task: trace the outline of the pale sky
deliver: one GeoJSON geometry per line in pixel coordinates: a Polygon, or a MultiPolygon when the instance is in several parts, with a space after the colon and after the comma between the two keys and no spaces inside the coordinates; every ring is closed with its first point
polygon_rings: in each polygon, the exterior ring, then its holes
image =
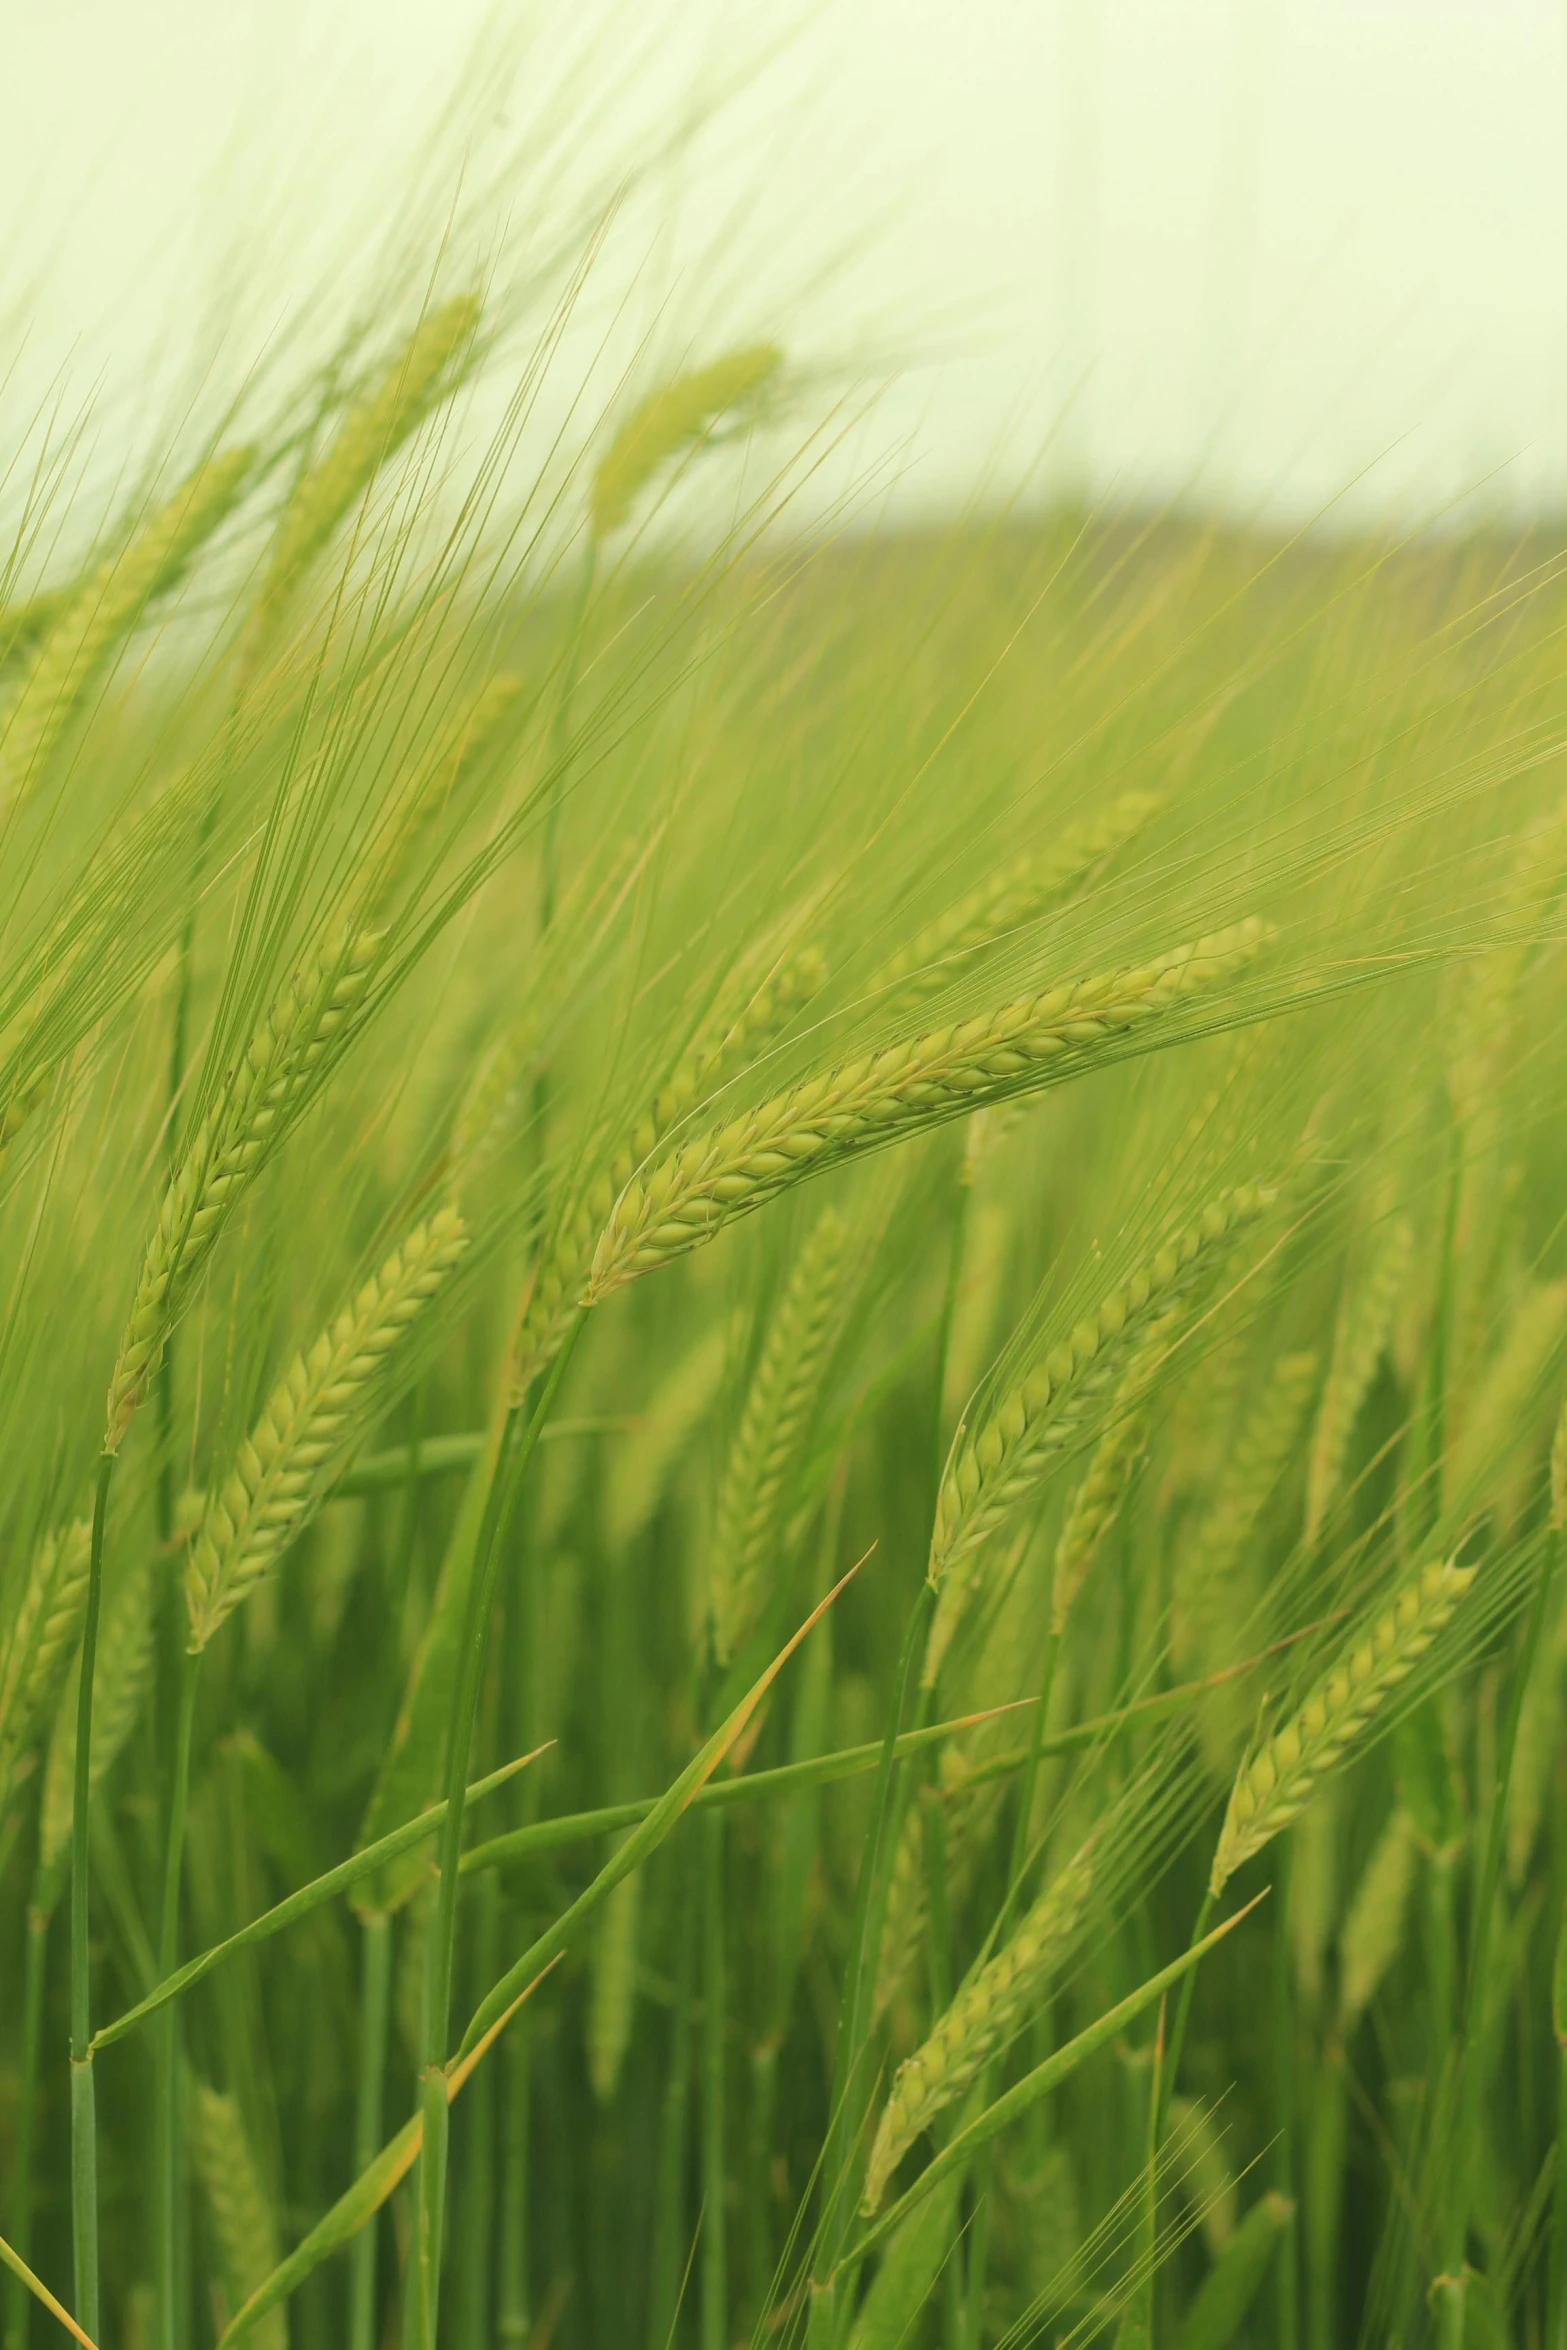
{"type": "Polygon", "coordinates": [[[1420,517],[1468,493],[1515,516],[1567,505],[1567,0],[815,0],[667,0],[662,17],[595,0],[597,50],[580,40],[590,0],[132,0],[10,0],[0,16],[0,193],[10,230],[0,290],[12,417],[60,378],[115,410],[264,213],[277,293],[390,209],[412,148],[482,25],[537,25],[555,59],[578,39],[587,90],[629,77],[574,159],[583,173],[611,174],[616,140],[647,134],[744,63],[748,86],[657,194],[664,230],[639,285],[686,347],[772,328],[838,368],[870,367],[888,384],[854,459],[889,462],[904,507],[953,503],[1035,459],[1109,496],[1200,495],[1277,519],[1337,510],[1420,517]]]}

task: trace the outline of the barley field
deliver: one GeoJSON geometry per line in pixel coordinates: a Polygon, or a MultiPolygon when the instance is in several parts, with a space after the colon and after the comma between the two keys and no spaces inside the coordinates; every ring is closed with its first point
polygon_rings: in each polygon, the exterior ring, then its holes
{"type": "Polygon", "coordinates": [[[8,2350],[66,2338],[143,2350],[761,2350],[1567,2345],[1567,1601],[1556,1565],[1567,1512],[1566,575],[1546,540],[1268,541],[1172,514],[1022,510],[919,531],[791,521],[842,396],[779,337],[649,355],[539,446],[559,317],[461,264],[457,249],[316,364],[299,346],[90,513],[45,446],[8,459],[0,615],[0,2172],[8,2350]]]}

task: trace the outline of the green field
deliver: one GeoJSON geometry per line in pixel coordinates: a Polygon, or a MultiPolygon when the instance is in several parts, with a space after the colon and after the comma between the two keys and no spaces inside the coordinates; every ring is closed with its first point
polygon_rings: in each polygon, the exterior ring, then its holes
{"type": "Polygon", "coordinates": [[[563,457],[490,402],[550,356],[458,282],[285,392],[280,372],[86,527],[46,465],[13,467],[0,634],[0,2186],[10,2350],[67,2335],[138,2350],[810,2347],[1567,2345],[1567,1960],[1551,1993],[1563,1909],[1567,1292],[1564,1210],[1567,587],[1550,543],[1266,541],[1178,515],[1026,513],[901,534],[794,522],[817,387],[766,343],[631,379],[563,457]]]}

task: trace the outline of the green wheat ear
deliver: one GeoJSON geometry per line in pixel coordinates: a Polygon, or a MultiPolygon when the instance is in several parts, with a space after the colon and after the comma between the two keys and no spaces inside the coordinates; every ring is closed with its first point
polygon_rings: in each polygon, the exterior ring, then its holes
{"type": "Polygon", "coordinates": [[[1292,1717],[1254,1756],[1244,1762],[1233,1786],[1210,1875],[1210,1892],[1216,1898],[1235,1871],[1303,1810],[1333,1767],[1369,1724],[1386,1699],[1426,1653],[1473,1582],[1475,1571],[1438,1561],[1409,1580],[1386,1608],[1344,1652],[1292,1717]]]}
{"type": "MultiPolygon", "coordinates": [[[[193,2078],[189,2098],[190,2136],[194,2165],[208,2204],[227,2299],[232,2310],[238,2310],[278,2264],[279,2242],[276,2221],[235,2099],[193,2078]]],[[[255,2350],[288,2350],[288,2326],[283,2308],[264,2313],[247,2336],[255,2350]]]]}
{"type": "Polygon", "coordinates": [[[660,472],[711,438],[725,421],[755,414],[783,369],[783,352],[777,345],[764,342],[737,348],[705,366],[676,376],[637,405],[621,424],[595,470],[589,515],[594,539],[601,542],[624,524],[641,493],[660,472]]]}
{"type": "Polygon", "coordinates": [[[458,1262],[469,1242],[458,1212],[447,1207],[412,1232],[311,1348],[297,1357],[274,1392],[221,1487],[211,1496],[190,1552],[185,1578],[190,1650],[203,1650],[223,1621],[263,1579],[317,1511],[370,1407],[389,1355],[458,1262]]]}
{"type": "Polygon", "coordinates": [[[52,1703],[79,1639],[87,1592],[91,1523],[79,1518],[61,1531],[46,1534],[33,1553],[17,1612],[0,1649],[0,1809],[4,1803],[16,1761],[52,1703]]]}

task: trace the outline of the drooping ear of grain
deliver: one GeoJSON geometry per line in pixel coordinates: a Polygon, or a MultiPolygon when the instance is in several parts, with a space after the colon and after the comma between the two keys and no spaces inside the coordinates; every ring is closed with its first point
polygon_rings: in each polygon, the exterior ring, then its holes
{"type": "MultiPolygon", "coordinates": [[[[98,1645],[88,1791],[95,1796],[117,1762],[135,1728],[150,1683],[153,1662],[154,1596],[151,1554],[144,1550],[125,1574],[105,1611],[98,1645]]],[[[62,1691],[49,1744],[39,1821],[39,1885],[52,1899],[61,1888],[71,1832],[77,1713],[77,1673],[73,1670],[62,1691]]]]}
{"type": "Polygon", "coordinates": [[[595,2095],[602,2105],[613,2100],[630,2040],[635,2014],[638,1963],[641,1871],[633,1871],[615,1886],[602,1907],[590,1953],[590,1982],[587,2025],[588,2074],[595,2095]]]}
{"type": "Polygon", "coordinates": [[[1066,1081],[1094,1064],[1121,1040],[1236,979],[1255,960],[1267,933],[1254,918],[1139,967],[1065,984],[982,1017],[884,1049],[792,1088],[713,1132],[680,1146],[623,1190],[598,1241],[582,1302],[590,1307],[632,1280],[701,1244],[804,1178],[1002,1098],[1066,1081]]]}
{"type": "Polygon", "coordinates": [[[377,1384],[395,1347],[456,1265],[469,1243],[465,1225],[449,1207],[412,1231],[310,1349],[294,1360],[240,1451],[233,1468],[209,1500],[186,1566],[185,1587],[191,1651],[204,1649],[222,1622],[245,1599],[308,1524],[376,1399],[377,1384]]]}
{"type": "Polygon", "coordinates": [[[591,1272],[595,1246],[618,1197],[671,1130],[734,1074],[745,1069],[824,983],[827,963],[819,948],[806,944],[775,960],[740,993],[725,988],[669,1079],[635,1117],[628,1134],[586,1184],[565,1202],[541,1249],[526,1307],[514,1344],[510,1391],[519,1399],[554,1358],[591,1272]]]}
{"type": "Polygon", "coordinates": [[[1042,1473],[1103,1413],[1128,1365],[1139,1359],[1151,1331],[1224,1262],[1239,1234],[1264,1213],[1275,1195],[1256,1186],[1244,1186],[1211,1202],[1199,1218],[1163,1246],[1129,1280],[1116,1288],[987,1412],[982,1423],[962,1439],[941,1480],[927,1569],[938,1595],[924,1666],[926,1686],[933,1686],[970,1603],[981,1552],[1037,1490],[1042,1473]]]}
{"type": "Polygon", "coordinates": [[[266,575],[251,624],[259,639],[274,627],[295,587],[384,466],[457,387],[474,352],[482,312],[478,296],[463,293],[423,316],[403,347],[348,409],[323,454],[300,477],[278,523],[266,575]]]}
{"type": "Polygon", "coordinates": [[[1340,1938],[1340,2029],[1347,2040],[1402,1949],[1418,1858],[1414,1826],[1401,1806],[1391,1814],[1367,1862],[1345,1918],[1340,1938]]]}
{"type": "Polygon", "coordinates": [[[1233,1787],[1209,1877],[1215,1898],[1239,1867],[1303,1810],[1331,1770],[1370,1724],[1386,1699],[1422,1659],[1474,1581],[1474,1570],[1436,1561],[1418,1573],[1346,1648],[1289,1721],[1241,1768],[1233,1787]]]}
{"type": "Polygon", "coordinates": [[[1408,1217],[1396,1216],[1383,1227],[1362,1279],[1343,1293],[1336,1325],[1332,1356],[1308,1450],[1304,1538],[1314,1543],[1340,1490],[1351,1439],[1389,1341],[1414,1256],[1414,1228],[1408,1217]]]}
{"type": "Polygon", "coordinates": [[[899,2160],[924,2129],[972,2084],[989,2060],[1015,2035],[1068,1953],[1082,1921],[1092,1887],[1092,1848],[1085,1844],[1024,1914],[1007,1944],[966,1982],[921,2048],[898,2069],[872,2143],[864,2195],[864,2210],[875,2212],[899,2160]]]}
{"type": "Polygon", "coordinates": [[[924,927],[867,981],[866,994],[899,1003],[920,1002],[954,980],[982,950],[1071,896],[1078,887],[1099,872],[1158,812],[1163,803],[1153,794],[1135,790],[1121,795],[1100,815],[1066,827],[1050,847],[1032,853],[1005,866],[924,927]]]}
{"type": "Polygon", "coordinates": [[[54,748],[95,679],[141,621],[151,605],[178,585],[194,556],[237,505],[254,466],[256,452],[246,447],[219,452],[202,463],[168,501],[148,515],[121,550],[103,560],[73,593],[40,636],[0,733],[0,818],[14,814],[33,790],[54,748]]]}
{"type": "MultiPolygon", "coordinates": [[[[191,2154],[208,2211],[230,2313],[237,2311],[277,2265],[280,2250],[276,2220],[235,2099],[198,2079],[191,2080],[189,2109],[191,2154]]],[[[287,2310],[278,2306],[257,2320],[246,2339],[258,2350],[288,2350],[287,2310]]]]}
{"type": "Polygon", "coordinates": [[[87,1591],[90,1537],[90,1522],[83,1518],[45,1536],[33,1553],[16,1614],[0,1648],[0,1811],[4,1805],[16,1764],[54,1700],[79,1639],[87,1591]]]}
{"type": "Polygon", "coordinates": [[[116,1453],[160,1363],[166,1341],[238,1200],[281,1143],[332,1051],[344,1042],[372,980],[379,940],[374,932],[340,936],[303,965],[270,1009],[246,1050],[236,1074],[184,1147],[147,1246],[109,1388],[104,1450],[116,1453]]]}
{"type": "Polygon", "coordinates": [[[796,1472],[831,1355],[848,1267],[849,1227],[831,1208],[820,1217],[805,1241],[767,1332],[720,1485],[714,1523],[710,1599],[713,1654],[720,1667],[728,1667],[750,1631],[764,1600],[766,1578],[776,1556],[796,1472]]]}
{"type": "Polygon", "coordinates": [[[659,474],[714,436],[722,424],[754,416],[783,369],[783,353],[775,343],[759,343],[736,348],[704,366],[679,374],[641,401],[622,422],[594,471],[591,498],[591,527],[595,541],[605,540],[624,524],[641,494],[659,474]]]}

